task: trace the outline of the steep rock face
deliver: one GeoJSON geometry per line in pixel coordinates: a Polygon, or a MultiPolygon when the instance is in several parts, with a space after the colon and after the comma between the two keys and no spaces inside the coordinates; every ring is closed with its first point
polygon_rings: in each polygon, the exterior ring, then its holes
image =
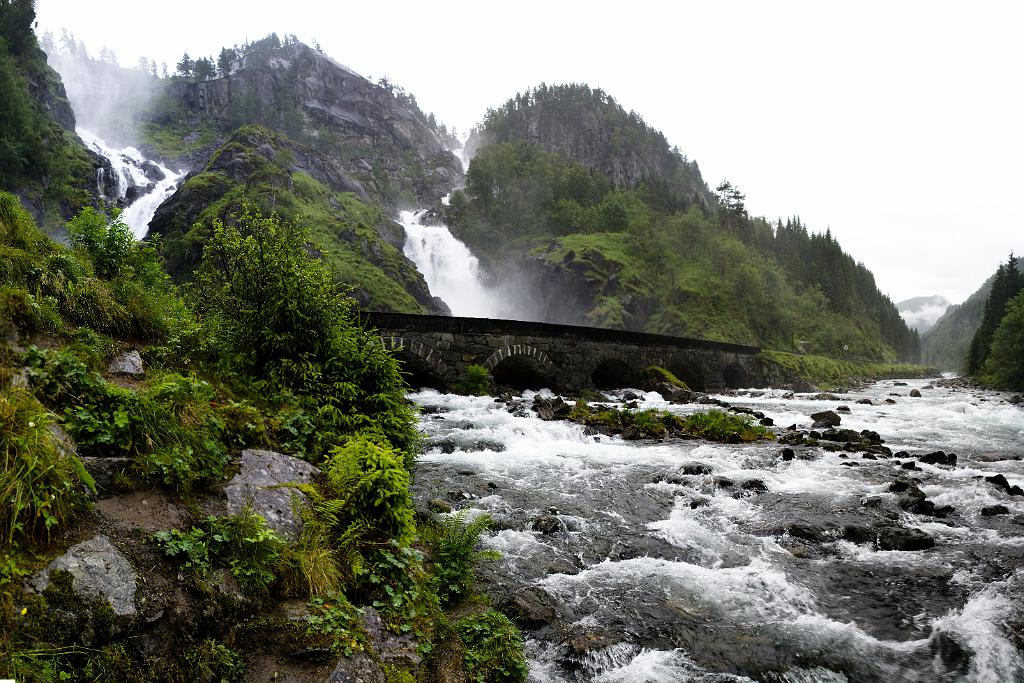
{"type": "MultiPolygon", "coordinates": [[[[245,56],[228,76],[198,83],[174,81],[167,85],[167,96],[197,120],[213,121],[220,130],[230,130],[241,124],[259,123],[312,146],[336,163],[370,195],[393,207],[433,203],[461,182],[461,164],[415,104],[414,98],[384,85],[375,84],[304,44],[292,43],[281,47],[255,50],[245,56]]],[[[154,117],[158,123],[168,124],[166,101],[154,117]]]]}
{"type": "Polygon", "coordinates": [[[601,172],[618,187],[633,188],[643,181],[662,181],[672,190],[703,206],[712,206],[715,200],[700,174],[698,166],[669,145],[663,134],[650,127],[634,112],[627,112],[610,96],[600,90],[581,85],[542,86],[513,98],[497,109],[489,111],[482,126],[472,134],[466,145],[466,153],[470,158],[483,146],[504,142],[521,141],[539,145],[548,151],[562,153],[570,159],[601,172]]]}
{"type": "Polygon", "coordinates": [[[308,227],[313,248],[334,270],[342,282],[353,287],[352,294],[362,307],[374,310],[445,313],[444,305],[433,297],[421,275],[395,244],[402,229],[380,208],[361,202],[361,185],[325,155],[259,126],[245,126],[229,138],[200,171],[190,174],[175,193],[159,207],[150,225],[150,233],[163,236],[167,269],[177,280],[187,279],[200,260],[205,238],[214,219],[228,219],[248,205],[266,214],[274,211],[282,218],[308,227]]]}

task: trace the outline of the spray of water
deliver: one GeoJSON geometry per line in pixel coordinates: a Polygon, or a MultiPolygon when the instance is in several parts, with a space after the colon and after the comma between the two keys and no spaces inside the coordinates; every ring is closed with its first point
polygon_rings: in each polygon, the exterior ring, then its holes
{"type": "Polygon", "coordinates": [[[499,297],[487,287],[478,260],[463,243],[457,240],[446,225],[426,225],[420,222],[420,215],[411,211],[405,211],[400,214],[399,220],[405,229],[406,237],[404,253],[424,276],[432,294],[441,297],[448,305],[454,315],[472,317],[499,317],[502,306],[499,297]]]}

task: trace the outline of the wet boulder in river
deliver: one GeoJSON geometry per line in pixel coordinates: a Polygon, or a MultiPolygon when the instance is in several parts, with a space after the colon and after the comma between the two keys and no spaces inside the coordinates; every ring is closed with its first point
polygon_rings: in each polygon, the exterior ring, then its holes
{"type": "Polygon", "coordinates": [[[540,396],[535,396],[533,402],[533,409],[537,414],[540,419],[548,421],[555,420],[566,419],[573,408],[560,397],[548,398],[540,396]]]}
{"type": "Polygon", "coordinates": [[[981,516],[992,516],[1009,514],[1009,509],[1005,505],[997,504],[997,505],[982,507],[981,512],[981,516]]]}
{"type": "Polygon", "coordinates": [[[864,405],[874,405],[871,399],[867,398],[862,398],[864,399],[860,399],[855,403],[859,404],[864,405]]]}
{"type": "Polygon", "coordinates": [[[951,467],[956,466],[957,460],[957,456],[953,453],[947,454],[942,451],[936,451],[938,452],[929,453],[918,458],[921,463],[936,465],[947,466],[951,467]]]}
{"type": "Polygon", "coordinates": [[[913,389],[909,392],[909,396],[918,398],[923,397],[918,389],[913,389]]]}
{"type": "Polygon", "coordinates": [[[934,539],[928,534],[920,530],[895,527],[889,527],[879,530],[877,536],[877,546],[879,550],[892,551],[915,551],[928,549],[935,545],[934,539]]]}
{"type": "Polygon", "coordinates": [[[834,427],[840,425],[841,419],[837,413],[829,410],[830,411],[822,411],[815,413],[810,416],[814,421],[813,428],[830,427],[834,427]]]}

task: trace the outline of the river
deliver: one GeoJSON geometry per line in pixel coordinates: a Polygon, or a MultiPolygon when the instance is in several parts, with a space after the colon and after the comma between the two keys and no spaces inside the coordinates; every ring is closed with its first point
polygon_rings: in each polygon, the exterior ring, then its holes
{"type": "MultiPolygon", "coordinates": [[[[842,428],[876,430],[890,449],[908,454],[867,460],[858,452],[829,452],[815,446],[796,447],[791,460],[781,458],[782,444],[726,445],[697,441],[623,441],[569,422],[540,420],[531,409],[532,391],[509,403],[422,390],[411,397],[420,407],[429,446],[417,465],[415,487],[418,504],[488,513],[495,523],[483,542],[502,556],[481,569],[480,586],[526,628],[530,681],[1024,681],[1024,501],[984,479],[1002,473],[1010,485],[1024,485],[1024,408],[1007,403],[1008,394],[930,386],[922,379],[901,384],[887,380],[827,401],[777,390],[745,390],[716,398],[765,413],[781,436],[792,423],[808,430],[811,413],[844,405],[842,428]],[[890,486],[897,481],[916,485],[937,507],[953,506],[943,517],[902,510],[890,486]],[[892,529],[933,539],[934,547],[914,551],[875,549],[880,530],[892,529]],[[956,467],[920,463],[917,456],[940,449],[958,454],[956,467]],[[1005,514],[983,515],[982,509],[1005,505],[1005,514]],[[922,398],[907,396],[918,387],[922,398]]],[[[638,405],[686,414],[709,406],[667,404],[659,394],[636,392],[638,405]]],[[[631,397],[620,391],[609,396],[617,401],[631,397]]]]}

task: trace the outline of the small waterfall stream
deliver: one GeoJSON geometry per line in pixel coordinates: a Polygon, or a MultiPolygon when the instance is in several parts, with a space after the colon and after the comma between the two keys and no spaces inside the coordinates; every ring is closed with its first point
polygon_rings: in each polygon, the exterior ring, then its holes
{"type": "Polygon", "coordinates": [[[114,174],[115,193],[107,193],[104,168],[97,172],[97,190],[100,196],[109,201],[128,204],[121,217],[130,228],[137,239],[142,239],[147,235],[150,223],[157,209],[175,190],[183,174],[146,158],[137,148],[130,146],[119,149],[113,147],[91,131],[78,128],[77,133],[90,149],[110,161],[114,174]]]}

